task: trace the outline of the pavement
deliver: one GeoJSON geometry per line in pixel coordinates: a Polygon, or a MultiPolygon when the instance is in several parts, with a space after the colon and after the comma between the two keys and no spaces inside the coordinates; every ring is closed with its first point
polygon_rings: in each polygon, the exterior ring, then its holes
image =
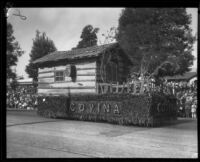
{"type": "Polygon", "coordinates": [[[132,126],[123,126],[105,123],[100,123],[81,121],[58,119],[49,119],[38,116],[35,111],[7,111],[7,130],[6,134],[7,138],[7,158],[50,158],[54,157],[59,158],[198,158],[197,149],[197,120],[180,118],[177,121],[165,126],[155,128],[151,128],[132,126]]]}

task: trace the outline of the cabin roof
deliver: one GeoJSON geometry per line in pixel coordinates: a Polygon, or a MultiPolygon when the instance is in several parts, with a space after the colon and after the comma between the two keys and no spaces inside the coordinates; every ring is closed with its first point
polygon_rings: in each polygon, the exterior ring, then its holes
{"type": "Polygon", "coordinates": [[[35,64],[47,62],[54,61],[58,61],[66,59],[72,60],[73,59],[78,59],[87,58],[96,57],[100,55],[103,52],[109,48],[113,47],[119,43],[109,43],[111,44],[107,44],[99,46],[95,46],[84,48],[76,49],[68,51],[56,51],[49,54],[43,57],[38,59],[33,62],[35,64]]]}
{"type": "Polygon", "coordinates": [[[171,77],[171,76],[164,77],[168,80],[189,80],[194,77],[198,75],[197,74],[196,72],[187,72],[182,75],[176,75],[171,77]]]}

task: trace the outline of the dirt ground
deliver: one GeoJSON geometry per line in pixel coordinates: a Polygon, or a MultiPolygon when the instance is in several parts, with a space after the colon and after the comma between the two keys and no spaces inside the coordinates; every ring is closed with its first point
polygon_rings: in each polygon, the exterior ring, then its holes
{"type": "Polygon", "coordinates": [[[189,119],[179,119],[175,122],[162,127],[150,128],[131,126],[123,126],[104,123],[100,123],[68,120],[56,119],[48,119],[37,116],[34,111],[26,111],[22,112],[18,111],[7,111],[7,130],[6,134],[7,138],[7,158],[41,158],[45,157],[48,158],[54,157],[61,158],[92,158],[96,157],[105,158],[197,158],[197,120],[189,119]]]}

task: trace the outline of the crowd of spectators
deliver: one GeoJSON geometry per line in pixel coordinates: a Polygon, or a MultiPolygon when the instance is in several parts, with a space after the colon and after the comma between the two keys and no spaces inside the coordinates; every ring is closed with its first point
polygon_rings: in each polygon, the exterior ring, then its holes
{"type": "MultiPolygon", "coordinates": [[[[162,91],[164,93],[175,95],[177,99],[178,111],[178,116],[182,117],[191,118],[196,118],[197,106],[197,84],[195,83],[190,84],[186,82],[168,82],[164,81],[160,86],[152,86],[154,90],[158,91],[162,91]]],[[[37,106],[37,99],[34,87],[18,87],[14,90],[10,89],[7,90],[7,108],[26,109],[35,109],[37,106]]]]}
{"type": "Polygon", "coordinates": [[[180,117],[193,118],[197,118],[197,82],[194,82],[190,83],[185,81],[181,81],[177,82],[173,81],[170,82],[166,80],[160,80],[160,84],[158,81],[157,85],[154,80],[149,82],[153,84],[150,85],[150,90],[153,91],[158,91],[166,94],[173,95],[175,96],[177,100],[178,110],[178,116],[180,117]]]}
{"type": "Polygon", "coordinates": [[[11,89],[11,88],[7,90],[7,108],[24,109],[29,109],[27,110],[35,109],[37,105],[37,98],[35,93],[34,92],[34,87],[17,87],[15,90],[11,89]]]}
{"type": "Polygon", "coordinates": [[[173,95],[175,95],[177,99],[178,111],[178,115],[181,117],[192,118],[196,118],[197,106],[197,84],[193,82],[194,83],[180,82],[168,82],[167,81],[166,86],[171,88],[172,90],[173,95]]]}

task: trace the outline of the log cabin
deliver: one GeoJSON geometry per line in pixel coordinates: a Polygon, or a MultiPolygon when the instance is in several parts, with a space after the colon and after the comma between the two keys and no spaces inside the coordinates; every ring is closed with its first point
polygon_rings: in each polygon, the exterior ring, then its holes
{"type": "Polygon", "coordinates": [[[34,61],[33,63],[37,66],[38,70],[38,86],[37,91],[38,95],[57,95],[62,94],[62,95],[90,93],[95,94],[99,94],[98,87],[98,83],[106,83],[113,84],[126,82],[129,74],[129,69],[131,65],[132,67],[132,62],[129,56],[125,54],[118,43],[112,43],[99,46],[94,46],[80,49],[76,49],[69,51],[56,51],[34,61]]]}

